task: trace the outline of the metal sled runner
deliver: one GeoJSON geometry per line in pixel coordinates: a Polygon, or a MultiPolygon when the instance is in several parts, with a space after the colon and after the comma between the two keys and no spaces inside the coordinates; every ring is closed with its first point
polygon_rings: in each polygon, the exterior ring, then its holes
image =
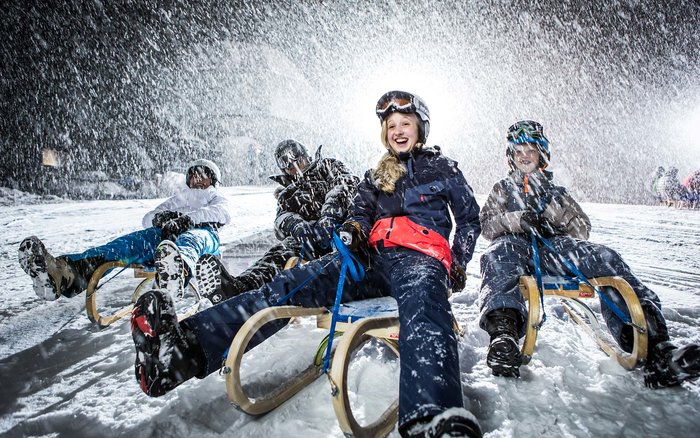
{"type": "MultiPolygon", "coordinates": [[[[572,320],[582,327],[590,335],[594,338],[602,350],[615,359],[626,369],[633,369],[646,359],[648,341],[646,321],[638,298],[631,287],[623,278],[614,276],[589,279],[590,285],[580,282],[577,278],[561,277],[544,277],[543,282],[543,295],[560,297],[565,310],[572,320]],[[634,345],[631,353],[624,352],[615,344],[610,342],[604,334],[603,329],[594,313],[582,300],[596,298],[594,287],[614,287],[625,301],[633,329],[634,345]]],[[[535,277],[529,276],[524,276],[519,279],[520,290],[528,302],[528,319],[525,337],[522,348],[523,364],[527,364],[532,357],[535,346],[538,331],[542,323],[543,315],[543,310],[540,303],[540,293],[535,277]]]]}
{"type": "MultiPolygon", "coordinates": [[[[336,331],[333,336],[343,334],[336,346],[329,374],[331,384],[334,409],[343,433],[358,437],[371,436],[386,436],[394,427],[398,419],[398,399],[394,400],[384,412],[371,424],[364,426],[360,425],[353,415],[348,394],[347,374],[353,351],[373,338],[388,346],[391,351],[398,357],[398,342],[399,324],[395,301],[390,298],[379,298],[354,302],[343,305],[336,323],[336,331]]],[[[304,370],[267,394],[253,399],[245,393],[240,380],[240,368],[242,357],[250,341],[261,327],[271,321],[303,316],[317,316],[317,327],[330,329],[331,315],[326,308],[302,308],[294,306],[279,306],[265,309],[258,312],[245,323],[232,341],[224,367],[227,391],[230,401],[248,414],[259,415],[271,411],[308,385],[322,374],[322,361],[318,353],[308,368],[304,370]]],[[[319,353],[324,350],[326,339],[319,348],[319,353]]]]}
{"type": "MultiPolygon", "coordinates": [[[[133,305],[142,293],[150,288],[155,276],[154,270],[139,264],[130,264],[120,261],[105,262],[97,268],[91,277],[88,284],[86,294],[86,313],[91,322],[96,323],[100,328],[104,328],[129,315],[133,309],[133,305]],[[132,294],[131,299],[131,304],[121,308],[112,314],[102,315],[98,309],[97,298],[97,292],[106,282],[100,285],[100,281],[112,270],[116,268],[121,268],[121,270],[132,269],[134,273],[134,278],[138,278],[142,279],[132,294]]],[[[185,293],[194,295],[195,302],[199,301],[199,294],[196,287],[190,282],[185,293]]],[[[193,305],[186,309],[184,313],[177,315],[180,320],[195,313],[198,307],[193,305]]],[[[120,270],[115,276],[121,272],[120,270]]]]}

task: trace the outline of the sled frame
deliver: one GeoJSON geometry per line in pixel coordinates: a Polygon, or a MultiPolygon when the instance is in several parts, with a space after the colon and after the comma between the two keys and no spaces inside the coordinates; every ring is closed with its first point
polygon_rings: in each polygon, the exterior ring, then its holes
{"type": "MultiPolygon", "coordinates": [[[[583,328],[586,333],[593,337],[601,349],[626,369],[631,370],[645,361],[647,356],[648,340],[646,320],[640,302],[634,291],[626,280],[617,276],[590,278],[589,283],[595,287],[612,287],[620,293],[627,307],[633,326],[634,345],[631,353],[624,352],[615,344],[610,343],[603,334],[603,328],[594,313],[582,300],[596,298],[594,289],[590,285],[579,282],[577,278],[557,277],[547,278],[543,285],[543,292],[545,296],[556,296],[561,298],[561,303],[572,321],[583,328]]],[[[539,329],[542,323],[543,313],[540,302],[540,295],[536,280],[533,276],[521,276],[519,280],[520,291],[528,302],[528,319],[525,337],[521,351],[523,355],[523,364],[527,364],[532,358],[539,329]]]]}
{"type": "Polygon", "coordinates": [[[275,389],[268,393],[256,398],[251,397],[244,392],[240,377],[240,364],[250,341],[264,325],[274,320],[308,316],[317,316],[328,312],[327,308],[306,308],[295,306],[275,306],[258,311],[242,325],[231,344],[224,365],[222,372],[225,376],[226,388],[229,400],[241,410],[251,415],[262,415],[276,408],[320,376],[322,369],[312,361],[311,365],[275,389]]]}
{"type": "MultiPolygon", "coordinates": [[[[140,264],[131,264],[121,261],[112,261],[101,264],[92,275],[89,281],[86,292],[86,312],[90,321],[98,325],[100,329],[105,328],[131,314],[134,304],[143,292],[149,289],[155,277],[155,271],[140,264]],[[104,315],[98,310],[96,301],[99,282],[108,272],[115,268],[124,268],[133,269],[135,278],[140,278],[142,279],[133,292],[131,298],[131,304],[124,307],[111,314],[104,315]]],[[[178,315],[178,320],[181,320],[196,313],[197,309],[196,304],[186,309],[183,313],[178,315]]],[[[187,288],[199,302],[200,297],[196,287],[190,282],[187,288]]]]}
{"type": "MultiPolygon", "coordinates": [[[[244,323],[232,341],[222,372],[225,376],[226,387],[229,400],[241,410],[251,415],[262,415],[276,408],[322,375],[322,362],[315,360],[306,368],[267,394],[254,398],[247,395],[241,384],[240,373],[241,362],[250,341],[265,324],[278,319],[316,316],[318,328],[329,329],[332,317],[327,308],[305,308],[294,306],[277,306],[260,310],[244,323]]],[[[334,337],[343,334],[336,343],[329,372],[333,398],[333,406],[341,428],[344,433],[359,437],[388,436],[398,419],[398,398],[394,400],[380,417],[371,424],[364,426],[359,424],[352,413],[347,388],[347,374],[353,351],[373,338],[385,344],[398,356],[398,339],[399,325],[397,317],[367,317],[355,321],[337,322],[334,337]]],[[[320,345],[325,345],[325,339],[320,345]]]]}
{"type": "MultiPolygon", "coordinates": [[[[373,338],[385,344],[399,358],[398,342],[399,334],[399,322],[398,317],[385,317],[366,317],[351,323],[336,323],[336,329],[344,333],[337,346],[328,376],[331,389],[333,407],[341,429],[345,435],[363,438],[385,437],[393,430],[398,420],[398,397],[394,399],[379,417],[367,426],[360,425],[353,414],[348,393],[347,376],[353,352],[359,347],[373,338]]],[[[330,328],[330,315],[319,318],[319,327],[330,328]]]]}

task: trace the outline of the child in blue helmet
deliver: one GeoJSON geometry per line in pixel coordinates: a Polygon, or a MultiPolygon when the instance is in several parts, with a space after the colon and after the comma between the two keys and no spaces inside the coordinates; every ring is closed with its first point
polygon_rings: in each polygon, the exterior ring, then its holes
{"type": "MultiPolygon", "coordinates": [[[[524,119],[508,128],[506,153],[510,169],[508,176],[495,184],[480,214],[483,236],[492,241],[481,258],[482,283],[480,293],[481,309],[480,326],[489,333],[491,339],[486,362],[495,376],[518,377],[522,359],[517,340],[524,335],[528,317],[525,303],[518,286],[519,276],[534,275],[530,235],[533,230],[550,241],[558,252],[575,261],[578,268],[587,278],[606,276],[620,276],[628,282],[639,298],[648,325],[649,353],[646,366],[645,383],[651,387],[679,385],[685,379],[696,377],[700,374],[700,346],[689,345],[681,349],[670,343],[668,332],[658,296],[635,277],[628,266],[616,252],[605,246],[589,242],[590,220],[565,188],[554,184],[552,173],[546,170],[551,156],[549,143],[540,123],[524,119]]],[[[623,324],[606,305],[602,305],[603,314],[609,329],[623,350],[630,352],[633,346],[632,328],[623,324]]],[[[540,261],[543,275],[557,276],[570,275],[555,253],[543,246],[540,250],[540,261]]],[[[612,289],[604,288],[604,293],[617,295],[612,289]]]]}
{"type": "Polygon", "coordinates": [[[144,229],[120,237],[104,245],[88,249],[82,253],[53,256],[47,251],[42,241],[34,235],[21,241],[19,252],[19,262],[24,271],[31,277],[35,293],[42,299],[55,300],[61,296],[72,297],[85,290],[92,275],[99,266],[110,261],[123,261],[127,263],[154,264],[157,272],[156,279],[159,286],[173,293],[180,292],[189,278],[194,274],[195,265],[201,255],[219,252],[218,228],[230,222],[227,199],[217,192],[216,186],[222,178],[218,166],[210,160],[198,159],[189,164],[186,174],[186,186],[145,215],[142,222],[144,229]]]}
{"type": "MultiPolygon", "coordinates": [[[[457,343],[447,289],[460,290],[464,287],[464,269],[471,258],[480,229],[477,203],[457,163],[441,154],[439,148],[423,147],[430,128],[428,108],[417,96],[404,92],[389,92],[379,100],[376,110],[382,126],[382,141],[387,151],[375,169],[368,171],[359,185],[348,218],[338,233],[352,251],[361,249],[367,269],[364,281],[345,283],[343,300],[355,300],[379,296],[393,296],[398,303],[400,334],[399,432],[406,437],[458,436],[481,437],[481,430],[475,417],[464,408],[457,343]],[[448,240],[453,230],[454,236],[452,244],[448,240]]],[[[220,369],[225,352],[241,326],[260,309],[276,305],[289,304],[307,307],[333,306],[342,261],[330,253],[306,264],[284,271],[263,287],[234,297],[178,322],[169,297],[157,290],[146,293],[136,302],[132,316],[132,334],[137,352],[135,367],[137,381],[148,395],[161,396],[192,377],[203,377],[220,369]],[[285,297],[292,290],[297,290],[292,297],[285,297]]],[[[257,344],[283,326],[272,322],[249,345],[257,344]]]]}

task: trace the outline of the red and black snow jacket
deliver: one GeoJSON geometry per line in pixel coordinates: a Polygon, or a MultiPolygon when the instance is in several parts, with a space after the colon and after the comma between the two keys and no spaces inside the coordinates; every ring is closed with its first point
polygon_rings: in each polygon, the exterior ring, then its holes
{"type": "Polygon", "coordinates": [[[395,191],[390,194],[381,191],[374,182],[373,171],[368,171],[358,187],[350,213],[350,220],[359,224],[363,238],[371,245],[381,249],[396,246],[408,247],[438,258],[448,269],[452,260],[464,268],[471,259],[476,240],[480,233],[479,207],[474,198],[472,190],[454,161],[442,155],[438,147],[415,150],[403,160],[408,172],[396,182],[395,191]],[[450,211],[454,214],[455,226],[454,239],[450,250],[448,241],[453,227],[450,211]]]}

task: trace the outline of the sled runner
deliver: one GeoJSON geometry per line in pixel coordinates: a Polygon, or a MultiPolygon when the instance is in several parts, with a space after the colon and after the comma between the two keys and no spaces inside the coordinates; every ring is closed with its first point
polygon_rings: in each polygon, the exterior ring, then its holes
{"type": "MultiPolygon", "coordinates": [[[[561,298],[561,303],[572,320],[583,328],[590,335],[594,338],[602,350],[610,356],[616,359],[620,365],[627,369],[633,369],[646,359],[647,353],[648,338],[646,330],[646,321],[639,300],[631,287],[623,278],[614,276],[589,279],[590,285],[579,281],[576,277],[544,277],[542,283],[542,292],[544,296],[557,296],[561,298]],[[599,322],[595,314],[582,300],[596,298],[594,287],[598,288],[607,286],[615,288],[620,294],[625,302],[633,330],[634,342],[633,350],[630,354],[622,351],[606,332],[599,322]]],[[[542,298],[535,277],[531,276],[524,276],[519,279],[520,290],[528,302],[528,319],[525,338],[522,346],[523,364],[527,364],[532,357],[535,346],[538,331],[542,324],[544,312],[541,303],[542,298]]]]}
{"type": "MultiPolygon", "coordinates": [[[[150,289],[152,286],[155,275],[155,271],[152,267],[148,267],[140,264],[130,264],[120,261],[112,261],[104,263],[97,268],[91,277],[88,284],[86,292],[86,309],[87,315],[91,322],[96,323],[100,328],[104,328],[125,317],[130,315],[133,309],[133,305],[142,293],[150,289]],[[132,294],[131,303],[111,314],[104,315],[98,310],[97,299],[97,293],[100,288],[112,279],[111,278],[100,284],[103,277],[115,268],[122,268],[112,278],[120,274],[123,270],[130,269],[134,272],[134,278],[140,278],[142,279],[132,294]]],[[[197,305],[193,305],[186,308],[184,312],[177,316],[180,320],[192,315],[197,311],[197,305]]],[[[195,297],[193,303],[197,303],[200,298],[196,288],[191,281],[186,292],[187,295],[191,294],[195,297]]]]}
{"type": "MultiPolygon", "coordinates": [[[[337,318],[335,336],[343,335],[335,350],[329,374],[332,390],[334,408],[342,430],[346,433],[356,436],[385,436],[392,430],[398,419],[398,400],[394,400],[383,414],[370,425],[362,426],[356,421],[351,409],[347,389],[347,373],[353,351],[373,338],[385,344],[398,356],[398,334],[399,330],[396,303],[392,298],[377,298],[352,302],[342,305],[337,318]]],[[[269,393],[254,399],[245,393],[240,380],[240,369],[241,361],[248,344],[258,330],[268,322],[279,319],[306,316],[316,316],[318,328],[330,329],[331,313],[325,308],[304,308],[293,306],[278,306],[265,309],[258,312],[243,325],[232,342],[223,370],[225,375],[227,391],[230,401],[248,414],[259,415],[271,411],[323,374],[323,362],[322,357],[327,344],[328,338],[321,342],[317,353],[310,366],[269,393]]]]}

